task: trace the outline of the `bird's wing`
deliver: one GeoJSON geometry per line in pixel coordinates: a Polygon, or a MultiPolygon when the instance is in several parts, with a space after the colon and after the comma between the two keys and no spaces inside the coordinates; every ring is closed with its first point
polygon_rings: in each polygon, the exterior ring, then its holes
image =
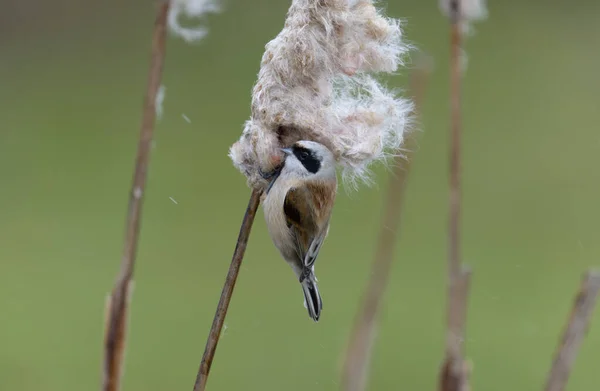
{"type": "Polygon", "coordinates": [[[329,225],[329,220],[335,194],[335,189],[326,188],[322,185],[309,185],[290,189],[286,195],[284,206],[284,211],[286,218],[286,222],[295,241],[296,245],[296,251],[301,265],[312,268],[315,262],[323,242],[328,233],[329,225]]]}
{"type": "Polygon", "coordinates": [[[329,231],[329,223],[336,195],[337,185],[335,182],[328,182],[324,183],[310,183],[306,185],[307,193],[316,213],[316,221],[322,223],[318,224],[317,234],[313,239],[304,260],[305,266],[311,268],[313,267],[322,245],[329,231]]]}
{"type": "Polygon", "coordinates": [[[328,223],[327,228],[320,231],[318,235],[314,237],[304,258],[304,265],[309,268],[313,267],[323,242],[328,232],[328,223]]]}
{"type": "Polygon", "coordinates": [[[304,265],[304,260],[311,244],[317,232],[317,228],[312,206],[305,187],[299,187],[295,188],[291,188],[286,195],[284,202],[284,212],[287,226],[294,240],[296,253],[299,266],[304,265]]]}

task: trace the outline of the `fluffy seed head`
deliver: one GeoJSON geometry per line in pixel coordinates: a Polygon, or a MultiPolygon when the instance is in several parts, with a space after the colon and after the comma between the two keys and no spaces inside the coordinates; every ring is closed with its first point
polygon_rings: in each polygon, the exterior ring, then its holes
{"type": "Polygon", "coordinates": [[[401,145],[412,106],[409,101],[399,98],[384,88],[372,75],[376,73],[396,71],[409,47],[402,41],[400,21],[384,17],[371,0],[293,0],[283,29],[266,47],[258,77],[252,93],[251,117],[246,123],[240,140],[231,147],[229,154],[234,164],[248,179],[250,187],[265,187],[266,182],[259,173],[272,171],[284,158],[278,148],[289,146],[300,139],[313,140],[325,145],[332,151],[338,164],[344,168],[343,174],[348,183],[353,184],[360,180],[368,180],[368,168],[372,162],[382,160],[401,145]]]}

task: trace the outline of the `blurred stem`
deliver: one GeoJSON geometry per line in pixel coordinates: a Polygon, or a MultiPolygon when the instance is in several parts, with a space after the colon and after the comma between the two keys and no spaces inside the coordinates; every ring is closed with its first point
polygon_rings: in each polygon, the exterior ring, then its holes
{"type": "MultiPolygon", "coordinates": [[[[360,391],[366,388],[370,358],[377,326],[377,318],[380,306],[386,287],[393,259],[393,254],[401,219],[403,199],[413,150],[416,148],[415,135],[410,132],[403,146],[407,151],[406,164],[402,164],[402,158],[397,158],[393,170],[390,174],[382,224],[380,230],[378,247],[372,265],[371,278],[367,287],[362,306],[357,316],[353,331],[350,337],[346,354],[341,383],[342,390],[349,391],[360,391]]],[[[425,88],[431,69],[423,58],[421,64],[415,68],[411,74],[410,91],[413,97],[416,113],[420,112],[425,88]]]]}
{"type": "Polygon", "coordinates": [[[460,225],[461,203],[461,96],[461,82],[460,53],[462,42],[460,27],[460,0],[450,0],[452,24],[451,22],[451,67],[450,71],[451,85],[451,122],[450,155],[449,165],[450,173],[450,187],[449,208],[450,212],[449,221],[449,246],[448,250],[449,272],[450,285],[453,285],[453,281],[458,274],[460,269],[460,225]]]}
{"type": "Polygon", "coordinates": [[[131,189],[127,217],[125,239],[120,272],[107,305],[107,317],[105,328],[103,382],[102,391],[119,391],[123,365],[123,359],[126,342],[126,334],[130,291],[138,242],[143,201],[156,112],[155,103],[161,80],[165,54],[166,22],[170,2],[162,2],[159,7],[157,14],[153,33],[151,63],[143,114],[133,181],[131,189]]]}
{"type": "Polygon", "coordinates": [[[440,391],[465,391],[469,390],[469,382],[470,368],[463,356],[463,347],[465,336],[465,330],[468,299],[470,284],[471,272],[468,267],[463,266],[456,277],[454,277],[454,283],[449,298],[449,304],[446,347],[446,357],[441,370],[440,379],[440,391]]]}
{"type": "Polygon", "coordinates": [[[469,387],[468,381],[469,369],[463,357],[463,349],[468,298],[471,273],[467,267],[461,267],[460,234],[461,200],[461,63],[460,59],[462,43],[461,25],[461,0],[449,0],[450,10],[450,71],[451,89],[450,93],[451,117],[449,162],[449,214],[448,237],[447,320],[446,355],[440,376],[440,391],[466,391],[469,387]]]}
{"type": "Polygon", "coordinates": [[[193,390],[196,391],[203,391],[205,389],[212,363],[228,309],[244,255],[255,216],[260,202],[260,198],[262,194],[262,190],[253,190],[243,219],[232,259],[222,292],[207,341],[193,390]]]}
{"type": "Polygon", "coordinates": [[[574,301],[569,320],[566,326],[554,359],[544,391],[562,391],[565,389],[576,355],[589,326],[589,323],[593,313],[600,287],[600,273],[589,271],[583,277],[581,287],[574,301]]]}

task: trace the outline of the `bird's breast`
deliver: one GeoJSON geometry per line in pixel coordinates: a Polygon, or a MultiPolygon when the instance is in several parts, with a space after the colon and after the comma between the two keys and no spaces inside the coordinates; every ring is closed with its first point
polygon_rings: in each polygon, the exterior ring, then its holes
{"type": "Polygon", "coordinates": [[[284,184],[280,184],[280,186],[274,185],[265,198],[263,206],[266,224],[270,235],[275,245],[285,258],[292,244],[291,234],[288,228],[284,212],[284,206],[285,198],[290,186],[281,186],[284,184]]]}

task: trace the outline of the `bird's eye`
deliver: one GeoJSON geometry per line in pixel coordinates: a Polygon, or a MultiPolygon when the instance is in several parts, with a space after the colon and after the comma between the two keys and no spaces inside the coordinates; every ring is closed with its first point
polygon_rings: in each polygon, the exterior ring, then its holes
{"type": "Polygon", "coordinates": [[[293,153],[298,161],[299,161],[306,170],[313,174],[318,172],[321,164],[320,159],[316,156],[314,156],[312,151],[301,146],[297,146],[293,149],[293,153]]]}

